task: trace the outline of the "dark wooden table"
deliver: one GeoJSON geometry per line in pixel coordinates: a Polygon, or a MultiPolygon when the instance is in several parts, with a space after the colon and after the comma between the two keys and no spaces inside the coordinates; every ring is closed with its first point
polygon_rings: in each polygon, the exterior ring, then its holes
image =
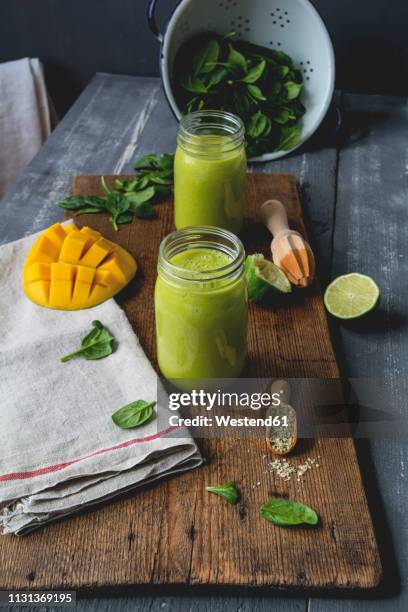
{"type": "MultiPolygon", "coordinates": [[[[323,284],[336,275],[350,271],[359,271],[372,275],[380,285],[382,293],[381,311],[376,326],[349,327],[332,321],[332,332],[338,357],[344,374],[351,377],[365,377],[386,381],[391,390],[390,403],[404,415],[408,390],[407,364],[408,360],[408,120],[407,99],[401,98],[340,94],[336,97],[343,119],[341,130],[336,133],[331,119],[307,146],[286,159],[256,166],[257,171],[294,173],[301,186],[303,205],[320,263],[323,284]]],[[[128,172],[132,170],[132,159],[147,152],[174,151],[177,125],[164,99],[158,79],[97,74],[90,84],[13,187],[0,203],[0,245],[39,230],[60,219],[61,211],[54,203],[68,193],[72,175],[128,172]]],[[[78,610],[202,611],[213,610],[261,611],[276,610],[281,612],[394,611],[408,609],[408,481],[408,445],[400,440],[379,439],[371,441],[358,440],[360,460],[383,560],[385,580],[378,592],[354,598],[298,593],[223,592],[212,595],[189,593],[145,595],[139,591],[129,596],[81,600],[78,610]]]]}

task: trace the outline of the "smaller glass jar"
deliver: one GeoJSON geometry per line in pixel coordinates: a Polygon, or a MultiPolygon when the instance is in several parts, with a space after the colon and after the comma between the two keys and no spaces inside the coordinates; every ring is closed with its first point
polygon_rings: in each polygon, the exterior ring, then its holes
{"type": "Polygon", "coordinates": [[[216,227],[189,227],[172,233],[161,242],[158,264],[158,276],[155,289],[156,336],[159,367],[163,375],[177,384],[176,379],[183,379],[179,386],[188,389],[188,379],[234,378],[240,375],[245,364],[247,331],[247,290],[244,272],[245,252],[241,241],[231,232],[216,227]]]}
{"type": "Polygon", "coordinates": [[[244,135],[245,136],[244,126],[240,118],[230,113],[222,111],[196,111],[183,117],[180,122],[175,159],[174,176],[175,228],[199,225],[209,225],[219,227],[237,233],[242,229],[245,207],[246,159],[244,135]]]}

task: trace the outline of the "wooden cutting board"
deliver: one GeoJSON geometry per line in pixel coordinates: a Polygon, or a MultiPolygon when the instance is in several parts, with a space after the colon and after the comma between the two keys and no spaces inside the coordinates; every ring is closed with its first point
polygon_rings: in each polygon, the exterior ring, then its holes
{"type": "MultiPolygon", "coordinates": [[[[217,440],[199,442],[208,463],[203,467],[127,496],[102,507],[56,524],[24,537],[0,536],[0,588],[77,589],[165,584],[263,586],[312,588],[369,588],[379,584],[382,570],[353,441],[344,439],[319,439],[300,446],[294,461],[301,463],[307,457],[320,456],[318,469],[310,470],[301,488],[295,479],[286,482],[266,470],[266,463],[272,459],[264,440],[217,440]],[[288,529],[275,527],[259,516],[259,507],[271,496],[286,496],[316,507],[322,523],[317,529],[300,528],[288,529]],[[234,481],[243,493],[241,503],[233,507],[204,491],[205,485],[234,481]]],[[[309,290],[296,292],[276,308],[268,304],[249,307],[249,376],[337,378],[339,374],[330,339],[321,293],[317,285],[309,290]]],[[[173,227],[171,201],[157,206],[157,217],[153,220],[138,220],[114,233],[106,216],[86,215],[76,219],[77,226],[90,225],[126,248],[136,257],[140,267],[137,277],[118,298],[150,359],[156,365],[153,296],[159,242],[173,227]]],[[[248,253],[262,252],[267,256],[270,236],[256,218],[256,210],[265,199],[275,197],[284,201],[293,228],[305,232],[295,178],[290,175],[251,174],[248,178],[248,214],[242,238],[248,253]]],[[[74,179],[73,194],[87,195],[100,193],[100,177],[82,176],[74,179]]]]}

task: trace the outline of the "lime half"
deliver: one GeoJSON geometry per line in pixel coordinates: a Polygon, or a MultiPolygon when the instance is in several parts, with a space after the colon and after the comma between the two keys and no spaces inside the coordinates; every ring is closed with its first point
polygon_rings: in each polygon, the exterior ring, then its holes
{"type": "Polygon", "coordinates": [[[378,286],[369,276],[357,273],[352,273],[340,276],[333,281],[327,288],[324,295],[324,302],[327,309],[332,315],[342,319],[352,319],[360,317],[371,311],[376,305],[378,301],[380,293],[378,286]]]}
{"type": "Polygon", "coordinates": [[[291,292],[291,285],[284,272],[272,262],[265,259],[262,254],[254,254],[246,257],[245,270],[248,288],[248,296],[250,300],[257,301],[261,300],[270,289],[283,293],[287,293],[291,292]]]}

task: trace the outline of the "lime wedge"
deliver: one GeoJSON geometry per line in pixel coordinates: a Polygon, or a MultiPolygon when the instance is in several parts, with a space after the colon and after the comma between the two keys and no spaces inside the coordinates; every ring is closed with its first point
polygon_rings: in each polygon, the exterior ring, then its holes
{"type": "Polygon", "coordinates": [[[372,310],[376,305],[378,301],[380,293],[378,286],[369,276],[357,273],[352,273],[340,276],[333,281],[327,288],[324,295],[324,302],[327,309],[332,315],[342,319],[352,319],[363,316],[372,310]]]}
{"type": "Polygon", "coordinates": [[[283,271],[272,262],[265,259],[262,254],[254,254],[246,258],[245,268],[248,290],[248,296],[250,300],[256,301],[260,301],[269,290],[272,289],[281,293],[287,293],[291,292],[291,285],[283,271]]]}

